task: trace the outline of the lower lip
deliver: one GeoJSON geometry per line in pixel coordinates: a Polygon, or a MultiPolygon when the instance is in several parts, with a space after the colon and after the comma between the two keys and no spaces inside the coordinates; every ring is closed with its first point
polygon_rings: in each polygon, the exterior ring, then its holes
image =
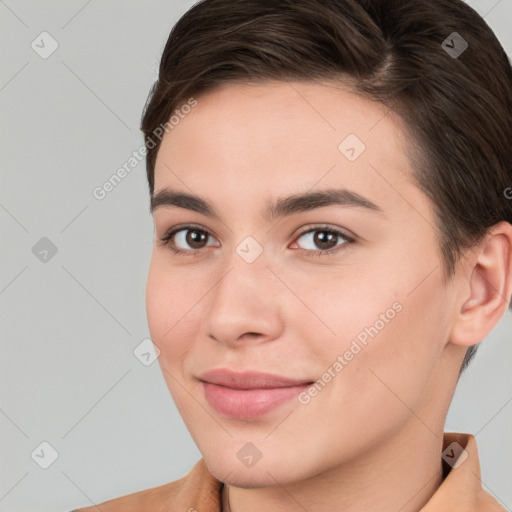
{"type": "Polygon", "coordinates": [[[295,397],[301,392],[307,389],[312,384],[307,384],[295,386],[274,388],[238,390],[202,381],[206,399],[211,406],[218,412],[226,417],[245,420],[252,420],[262,416],[286,402],[295,397]]]}

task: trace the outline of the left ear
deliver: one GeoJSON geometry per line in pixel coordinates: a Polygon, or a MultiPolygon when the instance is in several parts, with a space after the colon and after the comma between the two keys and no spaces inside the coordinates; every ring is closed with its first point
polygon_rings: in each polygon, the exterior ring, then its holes
{"type": "Polygon", "coordinates": [[[449,341],[454,344],[467,347],[478,344],[491,332],[507,310],[512,294],[512,224],[503,221],[490,228],[487,234],[475,250],[470,252],[471,265],[465,269],[465,274],[469,280],[469,291],[465,288],[460,299],[460,309],[456,314],[449,341]]]}

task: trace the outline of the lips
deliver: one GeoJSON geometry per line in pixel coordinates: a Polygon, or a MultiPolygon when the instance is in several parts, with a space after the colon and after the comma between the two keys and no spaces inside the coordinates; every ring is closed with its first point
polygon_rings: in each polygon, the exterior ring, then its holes
{"type": "Polygon", "coordinates": [[[236,372],[226,369],[215,369],[203,373],[198,377],[202,384],[206,400],[215,411],[228,418],[246,420],[253,420],[273,410],[294,397],[311,385],[314,382],[306,379],[295,379],[273,374],[258,372],[236,372]]]}
{"type": "Polygon", "coordinates": [[[266,373],[253,371],[241,372],[236,372],[226,369],[216,369],[205,372],[199,376],[200,380],[234,389],[276,388],[295,386],[314,382],[306,379],[293,379],[282,376],[266,373]]]}

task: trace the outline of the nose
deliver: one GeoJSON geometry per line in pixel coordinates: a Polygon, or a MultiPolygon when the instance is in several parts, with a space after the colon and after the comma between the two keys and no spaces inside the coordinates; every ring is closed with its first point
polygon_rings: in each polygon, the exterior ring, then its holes
{"type": "Polygon", "coordinates": [[[208,301],[205,308],[204,327],[208,336],[219,343],[227,344],[232,348],[238,347],[247,343],[260,344],[279,338],[283,328],[283,306],[285,298],[285,288],[275,276],[268,266],[268,260],[262,255],[255,261],[248,263],[236,253],[229,261],[228,268],[208,296],[208,301]]]}

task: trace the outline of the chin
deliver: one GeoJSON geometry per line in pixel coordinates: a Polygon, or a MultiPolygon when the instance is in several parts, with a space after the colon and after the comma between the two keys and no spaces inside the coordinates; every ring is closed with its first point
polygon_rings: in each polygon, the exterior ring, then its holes
{"type": "Polygon", "coordinates": [[[226,450],[221,456],[212,453],[203,455],[204,460],[211,474],[224,483],[238,487],[245,488],[254,488],[273,487],[281,485],[286,485],[309,478],[315,474],[314,470],[308,471],[304,459],[291,463],[283,458],[276,460],[272,457],[267,457],[265,461],[263,456],[253,467],[246,467],[236,456],[232,457],[228,454],[226,454],[230,450],[226,450]]]}
{"type": "Polygon", "coordinates": [[[237,487],[249,489],[254,488],[266,488],[279,486],[288,484],[296,481],[288,471],[277,472],[269,471],[263,466],[256,468],[242,468],[232,465],[232,467],[222,467],[220,474],[211,471],[214,476],[226,484],[237,487]]]}

